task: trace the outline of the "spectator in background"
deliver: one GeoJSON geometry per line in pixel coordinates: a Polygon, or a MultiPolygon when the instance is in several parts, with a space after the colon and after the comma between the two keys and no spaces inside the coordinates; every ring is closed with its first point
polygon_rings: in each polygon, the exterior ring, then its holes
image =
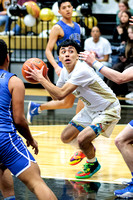
{"type": "MultiPolygon", "coordinates": [[[[133,26],[129,26],[128,31],[128,40],[126,46],[125,45],[125,50],[124,55],[121,55],[120,57],[120,61],[122,62],[117,63],[111,68],[122,73],[124,70],[132,66],[133,66],[133,26]]],[[[114,82],[110,80],[108,80],[107,83],[107,85],[111,87],[111,88],[117,96],[118,95],[126,95],[128,93],[132,92],[132,97],[133,95],[133,81],[119,85],[114,82]]]]}
{"type": "MultiPolygon", "coordinates": [[[[17,24],[15,24],[14,28],[10,31],[10,35],[20,35],[21,31],[21,27],[17,24]]],[[[17,4],[21,6],[26,2],[31,1],[31,0],[18,0],[17,3],[17,4]]],[[[38,1],[36,0],[32,0],[32,1],[36,3],[38,1]]]]}
{"type": "MultiPolygon", "coordinates": [[[[8,28],[7,30],[5,26],[5,31],[1,32],[0,35],[10,35],[8,34],[13,35],[20,35],[21,31],[21,27],[16,23],[13,29],[11,31],[10,29],[12,21],[12,19],[7,16],[7,18],[6,23],[8,24],[8,28]]],[[[17,3],[17,4],[21,6],[26,2],[31,1],[31,0],[18,0],[17,3]]],[[[33,0],[32,1],[36,3],[37,1],[38,0],[33,0]]]]}
{"type": "Polygon", "coordinates": [[[112,52],[112,63],[113,65],[118,63],[120,62],[119,58],[119,54],[124,53],[125,51],[125,45],[127,41],[128,37],[128,32],[127,30],[129,26],[129,19],[131,16],[130,12],[128,11],[123,11],[120,18],[120,24],[116,26],[116,28],[114,29],[112,45],[111,44],[112,52]]]}
{"type": "Polygon", "coordinates": [[[133,16],[133,9],[129,8],[128,0],[120,0],[118,6],[119,6],[119,10],[117,11],[116,18],[116,24],[119,25],[120,23],[120,18],[123,11],[129,11],[133,16]]]}
{"type": "Polygon", "coordinates": [[[128,38],[128,34],[127,30],[129,26],[129,20],[131,17],[131,13],[128,11],[123,11],[121,14],[120,20],[120,24],[116,26],[116,27],[113,34],[113,43],[115,43],[119,45],[121,44],[125,44],[128,38]]]}
{"type": "Polygon", "coordinates": [[[9,31],[10,26],[8,18],[9,18],[7,14],[7,8],[10,4],[10,0],[0,0],[0,26],[1,26],[5,24],[5,31],[3,32],[1,32],[0,31],[0,35],[2,35],[1,33],[3,33],[3,35],[7,32],[8,31],[9,31]]]}
{"type": "MultiPolygon", "coordinates": [[[[91,36],[93,36],[85,40],[84,47],[84,49],[90,51],[94,51],[96,55],[96,59],[102,63],[106,66],[111,68],[112,67],[112,63],[111,54],[112,53],[111,46],[110,42],[106,39],[102,37],[101,36],[100,30],[99,27],[95,26],[94,26],[91,31],[91,36]]],[[[96,72],[103,80],[104,78],[104,76],[100,73],[97,71],[96,72]]]]}

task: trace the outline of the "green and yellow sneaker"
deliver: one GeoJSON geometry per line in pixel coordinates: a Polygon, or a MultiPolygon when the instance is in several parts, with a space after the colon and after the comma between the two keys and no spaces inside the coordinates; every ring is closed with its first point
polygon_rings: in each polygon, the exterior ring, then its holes
{"type": "Polygon", "coordinates": [[[80,171],[76,173],[75,177],[78,179],[84,179],[89,178],[98,171],[101,167],[101,166],[98,162],[98,161],[91,163],[87,163],[87,161],[84,165],[83,170],[80,171]]]}

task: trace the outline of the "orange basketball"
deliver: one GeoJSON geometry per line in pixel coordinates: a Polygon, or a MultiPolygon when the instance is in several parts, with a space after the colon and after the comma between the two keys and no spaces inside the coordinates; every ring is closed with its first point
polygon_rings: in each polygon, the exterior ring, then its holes
{"type": "Polygon", "coordinates": [[[31,78],[26,78],[26,76],[30,75],[23,70],[25,70],[29,71],[28,67],[27,66],[27,65],[32,68],[33,68],[33,64],[36,68],[36,69],[40,70],[42,67],[43,66],[44,66],[43,75],[45,77],[47,73],[47,66],[41,59],[37,58],[31,58],[27,60],[26,60],[23,65],[22,68],[22,74],[24,78],[24,79],[33,84],[37,84],[38,82],[35,80],[31,78]]]}

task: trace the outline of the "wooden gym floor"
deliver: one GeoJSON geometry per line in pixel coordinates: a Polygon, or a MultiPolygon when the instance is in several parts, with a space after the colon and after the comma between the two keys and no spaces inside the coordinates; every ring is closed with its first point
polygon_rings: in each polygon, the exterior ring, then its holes
{"type": "MultiPolygon", "coordinates": [[[[30,126],[31,133],[38,142],[39,146],[39,154],[34,156],[38,163],[40,167],[41,171],[41,175],[44,180],[48,185],[54,192],[59,200],[86,200],[90,199],[101,200],[110,200],[117,199],[113,193],[115,189],[120,189],[124,187],[122,184],[123,181],[129,181],[131,177],[130,173],[121,155],[117,149],[114,144],[114,140],[117,134],[125,127],[125,123],[116,125],[116,126],[110,138],[106,138],[101,136],[95,139],[94,144],[96,148],[96,154],[99,161],[101,165],[101,169],[89,179],[80,180],[76,181],[75,177],[75,173],[81,169],[87,158],[84,158],[82,162],[77,165],[73,166],[69,166],[69,160],[72,155],[74,151],[71,146],[62,143],[60,137],[62,131],[66,125],[41,125],[37,124],[30,126]]],[[[17,200],[36,200],[35,196],[16,178],[14,177],[15,192],[17,200]]],[[[28,102],[27,97],[31,95],[31,100],[35,99],[33,93],[29,95],[26,90],[26,111],[28,102]]],[[[37,97],[41,96],[40,92],[37,97]]],[[[30,151],[33,152],[31,148],[30,147],[30,151]]],[[[41,118],[44,118],[43,114],[41,118]]],[[[1,194],[0,199],[2,199],[1,194]]]]}

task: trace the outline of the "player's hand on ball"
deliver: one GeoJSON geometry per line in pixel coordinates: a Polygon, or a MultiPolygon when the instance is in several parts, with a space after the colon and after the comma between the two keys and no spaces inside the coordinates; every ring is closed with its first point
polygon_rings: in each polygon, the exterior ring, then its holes
{"type": "Polygon", "coordinates": [[[46,63],[41,60],[42,59],[36,58],[31,58],[27,60],[26,60],[23,65],[22,68],[22,74],[25,80],[33,84],[35,84],[39,83],[39,80],[38,82],[34,76],[34,79],[32,78],[26,78],[30,76],[28,75],[31,75],[31,77],[33,76],[30,74],[32,72],[31,69],[33,69],[40,70],[43,66],[43,70],[40,72],[44,72],[42,73],[44,78],[47,74],[48,69],[46,63]],[[29,74],[28,71],[30,72],[29,74]]]}
{"type": "Polygon", "coordinates": [[[27,65],[27,67],[29,71],[23,70],[26,71],[27,74],[30,74],[25,77],[28,78],[33,78],[35,81],[40,82],[42,78],[43,79],[44,78],[43,73],[44,66],[42,66],[42,68],[40,70],[35,68],[34,64],[33,67],[34,68],[32,68],[27,65]]]}

